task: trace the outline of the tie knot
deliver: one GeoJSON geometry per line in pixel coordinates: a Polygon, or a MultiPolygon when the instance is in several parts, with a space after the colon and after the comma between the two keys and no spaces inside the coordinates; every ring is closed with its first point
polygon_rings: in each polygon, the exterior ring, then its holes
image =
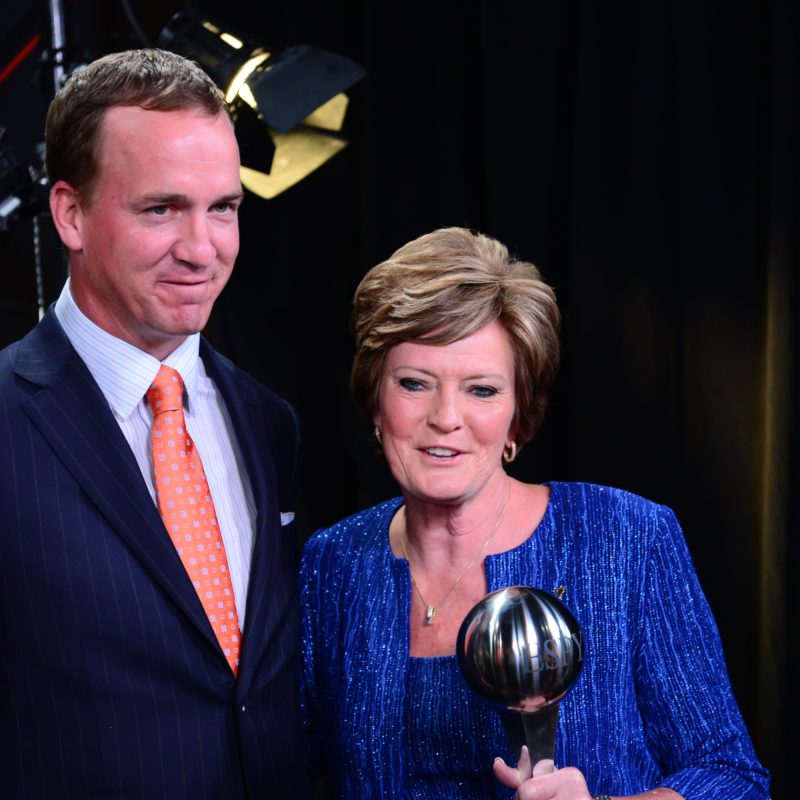
{"type": "Polygon", "coordinates": [[[179,372],[163,364],[147,393],[148,401],[155,416],[162,413],[183,409],[183,382],[179,372]]]}

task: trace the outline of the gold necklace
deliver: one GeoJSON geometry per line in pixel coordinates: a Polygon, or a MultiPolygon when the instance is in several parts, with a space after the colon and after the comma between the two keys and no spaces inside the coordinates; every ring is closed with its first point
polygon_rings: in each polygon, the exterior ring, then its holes
{"type": "MultiPolygon", "coordinates": [[[[458,576],[455,581],[438,604],[434,605],[427,602],[423,596],[415,580],[406,548],[407,533],[405,529],[401,538],[401,545],[404,557],[408,564],[411,581],[423,604],[426,608],[425,617],[425,625],[432,625],[437,608],[441,608],[463,578],[471,569],[486,550],[497,531],[505,509],[509,492],[509,488],[507,483],[503,504],[491,533],[484,542],[480,550],[463,571],[458,576]]],[[[402,513],[407,517],[404,505],[402,513]]]]}

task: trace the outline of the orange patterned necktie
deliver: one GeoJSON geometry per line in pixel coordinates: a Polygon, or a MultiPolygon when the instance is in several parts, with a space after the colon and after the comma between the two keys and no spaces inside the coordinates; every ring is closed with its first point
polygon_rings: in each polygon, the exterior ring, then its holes
{"type": "Polygon", "coordinates": [[[153,411],[152,449],[158,506],[165,525],[204,608],[233,673],[237,673],[240,648],[240,629],[224,545],[220,532],[212,499],[199,454],[186,430],[183,409],[183,382],[179,373],[163,364],[146,396],[153,411]]]}

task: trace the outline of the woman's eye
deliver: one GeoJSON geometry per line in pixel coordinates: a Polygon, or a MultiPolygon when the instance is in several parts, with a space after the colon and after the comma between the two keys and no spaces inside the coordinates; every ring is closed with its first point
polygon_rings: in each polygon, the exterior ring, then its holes
{"type": "Polygon", "coordinates": [[[418,391],[424,388],[422,382],[418,380],[411,378],[401,378],[398,382],[401,387],[409,391],[418,391]]]}
{"type": "Polygon", "coordinates": [[[487,386],[476,386],[472,388],[473,394],[481,398],[488,398],[493,397],[497,394],[497,390],[493,387],[487,386]]]}

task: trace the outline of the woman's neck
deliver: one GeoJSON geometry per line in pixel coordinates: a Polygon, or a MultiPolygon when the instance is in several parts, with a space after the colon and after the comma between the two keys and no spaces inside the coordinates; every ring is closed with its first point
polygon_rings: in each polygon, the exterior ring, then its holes
{"type": "Polygon", "coordinates": [[[405,505],[397,516],[398,528],[397,535],[404,540],[405,548],[412,557],[433,557],[437,554],[456,560],[461,553],[474,551],[475,542],[482,542],[497,530],[505,509],[511,502],[516,482],[503,473],[487,485],[479,495],[458,504],[437,503],[413,497],[406,497],[405,505]]]}
{"type": "Polygon", "coordinates": [[[390,527],[390,539],[395,555],[408,560],[412,587],[410,614],[410,655],[424,657],[454,654],[458,628],[465,615],[487,592],[484,558],[488,555],[516,547],[531,535],[545,513],[549,497],[548,487],[523,484],[506,476],[493,493],[483,498],[484,503],[468,508],[414,502],[400,508],[390,527]]]}

